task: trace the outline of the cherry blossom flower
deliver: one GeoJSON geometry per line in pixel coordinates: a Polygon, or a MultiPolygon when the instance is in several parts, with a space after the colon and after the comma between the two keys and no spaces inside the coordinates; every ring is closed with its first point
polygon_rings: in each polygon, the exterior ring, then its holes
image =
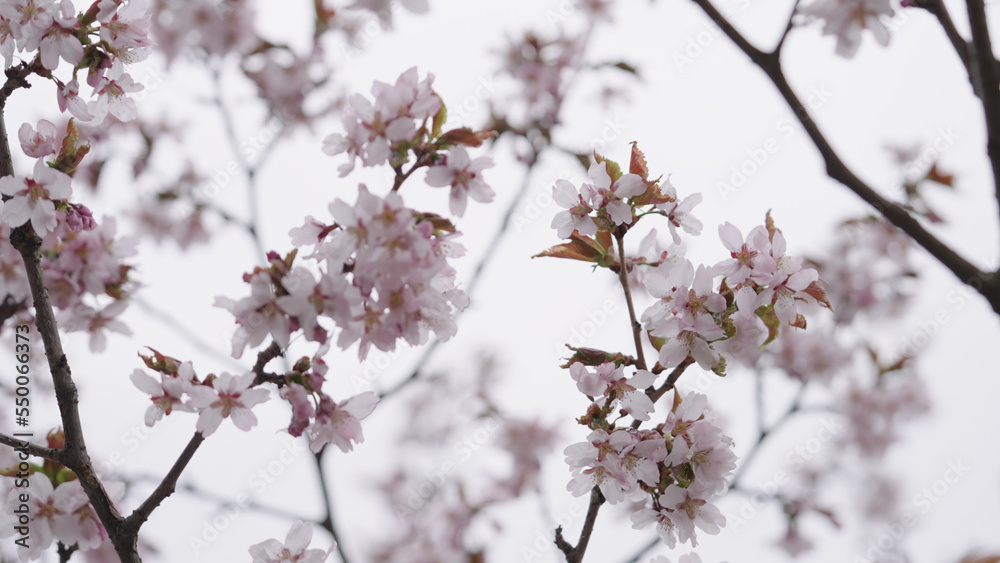
{"type": "Polygon", "coordinates": [[[94,92],[97,96],[96,100],[88,103],[87,108],[96,123],[102,122],[109,113],[116,118],[122,121],[131,121],[137,117],[137,109],[134,101],[126,95],[142,90],[143,86],[134,82],[131,76],[124,72],[124,66],[120,60],[116,60],[115,62],[104,76],[99,78],[94,87],[94,92]]]}
{"type": "Polygon", "coordinates": [[[432,90],[433,76],[429,74],[423,81],[418,80],[417,67],[412,67],[403,73],[393,85],[376,81],[370,90],[375,97],[374,103],[359,93],[350,97],[342,118],[346,135],[334,133],[324,139],[323,151],[333,156],[345,151],[351,160],[338,168],[341,176],[345,176],[353,170],[356,159],[360,157],[364,166],[375,166],[387,162],[392,144],[412,141],[418,130],[417,123],[425,120],[436,113],[442,106],[440,99],[432,90]]]}
{"type": "Polygon", "coordinates": [[[76,16],[75,9],[70,0],[62,0],[59,11],[54,14],[54,23],[41,39],[39,47],[39,56],[44,68],[54,70],[58,67],[59,59],[62,58],[72,65],[76,65],[83,59],[84,51],[83,46],[76,34],[81,24],[76,16]]]}
{"type": "Polygon", "coordinates": [[[296,437],[300,436],[305,429],[309,426],[311,418],[315,415],[315,409],[310,399],[310,393],[302,385],[295,383],[290,383],[281,388],[279,393],[280,397],[288,401],[292,406],[292,418],[288,430],[289,434],[296,437]]]}
{"type": "Polygon", "coordinates": [[[169,415],[175,409],[180,411],[193,412],[195,410],[183,402],[183,395],[189,393],[195,373],[191,362],[184,362],[179,367],[176,376],[169,376],[161,374],[161,381],[157,381],[140,369],[135,369],[130,377],[134,385],[142,391],[149,394],[152,402],[145,414],[145,424],[151,427],[165,415],[169,415]]]}
{"type": "Polygon", "coordinates": [[[320,549],[307,549],[312,539],[313,530],[311,524],[300,521],[296,521],[290,528],[283,543],[275,539],[269,539],[251,546],[249,552],[253,559],[251,563],[324,563],[337,545],[335,543],[325,551],[320,549]]]}
{"type": "Polygon", "coordinates": [[[59,85],[56,92],[58,105],[61,112],[69,111],[73,116],[82,121],[92,121],[94,117],[87,108],[87,102],[79,96],[79,81],[75,79],[63,84],[57,81],[59,85]]]}
{"type": "Polygon", "coordinates": [[[816,0],[810,4],[799,8],[799,14],[824,20],[823,35],[835,35],[837,39],[836,53],[847,58],[853,57],[860,44],[862,29],[869,29],[881,45],[886,46],[889,41],[889,31],[880,20],[881,16],[894,16],[890,0],[816,0]]]}
{"type": "Polygon", "coordinates": [[[712,535],[718,534],[726,521],[725,517],[716,506],[708,503],[706,498],[697,491],[693,491],[694,487],[682,488],[671,484],[658,499],[659,504],[666,510],[672,511],[672,521],[676,527],[677,538],[681,543],[689,541],[692,547],[697,547],[696,528],[712,535]]]}
{"type": "Polygon", "coordinates": [[[97,19],[101,22],[100,35],[102,40],[106,41],[109,46],[109,50],[116,58],[128,63],[138,62],[146,58],[149,48],[153,43],[149,36],[151,23],[152,13],[149,0],[130,0],[126,3],[120,4],[114,0],[101,0],[98,5],[97,19]]]}
{"type": "Polygon", "coordinates": [[[247,345],[254,347],[260,345],[269,333],[282,348],[288,347],[290,338],[289,317],[278,305],[276,295],[269,276],[264,272],[258,272],[250,277],[251,295],[237,301],[222,296],[216,297],[215,306],[227,309],[235,316],[238,327],[232,341],[232,356],[239,359],[247,345]]]}
{"type": "Polygon", "coordinates": [[[591,198],[593,188],[586,184],[579,190],[566,180],[558,179],[553,189],[553,199],[561,206],[567,209],[556,214],[550,226],[557,229],[557,236],[568,239],[575,229],[583,236],[592,236],[596,234],[598,227],[591,214],[593,209],[588,202],[591,198]]]}
{"type": "Polygon", "coordinates": [[[43,236],[56,228],[58,222],[53,200],[65,199],[73,195],[69,176],[48,166],[43,160],[38,159],[34,167],[33,178],[17,178],[13,176],[0,177],[0,193],[13,197],[4,204],[0,217],[8,226],[17,227],[31,220],[32,227],[39,236],[43,236]]]}
{"type": "Polygon", "coordinates": [[[231,417],[234,424],[241,430],[248,431],[257,424],[257,418],[251,410],[252,407],[267,400],[270,393],[264,389],[251,389],[256,375],[251,371],[237,377],[223,371],[210,385],[193,385],[188,392],[191,397],[187,404],[199,413],[199,418],[195,428],[206,437],[214,433],[224,419],[231,417]]]}
{"type": "Polygon", "coordinates": [[[632,209],[623,199],[640,195],[645,192],[647,188],[646,184],[639,175],[630,173],[621,175],[613,184],[606,161],[592,163],[588,171],[588,175],[593,182],[593,196],[590,203],[593,208],[599,212],[604,212],[610,218],[614,225],[631,224],[632,220],[632,209]]]}
{"type": "Polygon", "coordinates": [[[126,324],[116,318],[127,309],[128,302],[124,300],[119,300],[112,303],[100,311],[83,304],[79,304],[61,314],[61,320],[67,331],[85,331],[90,334],[89,345],[91,351],[98,353],[103,352],[106,348],[107,338],[104,331],[108,330],[128,336],[133,334],[126,324]]]}
{"type": "Polygon", "coordinates": [[[54,124],[44,119],[37,122],[37,130],[31,127],[30,123],[25,123],[19,128],[18,135],[22,149],[27,156],[34,158],[41,158],[55,153],[57,149],[56,145],[58,133],[54,124]]]}
{"type": "Polygon", "coordinates": [[[755,227],[748,235],[745,243],[738,228],[727,222],[719,227],[720,238],[725,246],[731,253],[731,258],[723,261],[715,265],[716,273],[726,275],[727,283],[731,288],[736,288],[741,284],[750,282],[760,284],[766,283],[771,280],[777,268],[777,264],[771,255],[769,238],[767,230],[762,226],[755,227]]]}
{"type": "Polygon", "coordinates": [[[0,15],[8,20],[12,35],[16,38],[20,50],[35,51],[44,33],[51,25],[58,8],[54,0],[11,0],[0,3],[0,15]]]}
{"type": "MultiPolygon", "coordinates": [[[[73,521],[72,513],[86,503],[86,497],[78,494],[80,484],[76,481],[66,482],[54,488],[49,477],[41,473],[35,473],[30,477],[26,493],[30,499],[29,510],[31,540],[27,549],[21,547],[17,549],[23,560],[40,558],[43,551],[47,550],[53,542],[74,534],[73,527],[77,524],[73,521]]],[[[5,515],[12,517],[19,504],[17,495],[9,495],[5,515]]],[[[4,530],[13,529],[11,525],[4,525],[4,530]]]]}
{"type": "Polygon", "coordinates": [[[451,186],[449,205],[451,213],[459,217],[464,215],[468,196],[477,202],[486,203],[491,202],[495,195],[493,191],[482,178],[481,170],[494,166],[493,160],[485,155],[471,160],[464,146],[456,146],[451,149],[445,159],[444,164],[431,167],[427,172],[426,181],[428,185],[435,187],[451,186]]]}
{"type": "Polygon", "coordinates": [[[667,342],[662,346],[659,352],[659,361],[662,366],[668,368],[675,367],[690,355],[694,358],[703,369],[710,370],[714,369],[720,364],[720,355],[711,347],[710,342],[721,338],[725,335],[724,331],[710,315],[700,315],[692,319],[677,317],[670,318],[650,329],[651,334],[658,337],[666,338],[667,342]]]}
{"type": "Polygon", "coordinates": [[[656,209],[664,213],[669,221],[668,225],[674,244],[680,244],[681,240],[676,228],[681,227],[685,232],[694,235],[699,235],[703,227],[701,221],[689,214],[695,206],[702,201],[702,195],[698,193],[692,194],[682,201],[678,201],[675,187],[666,179],[660,189],[661,193],[671,200],[655,205],[656,209]]]}
{"type": "Polygon", "coordinates": [[[10,20],[4,17],[0,16],[0,55],[3,56],[5,65],[4,68],[10,67],[13,61],[13,55],[16,45],[16,39],[12,32],[10,20]]]}
{"type": "Polygon", "coordinates": [[[310,438],[310,448],[314,453],[319,451],[328,443],[332,443],[345,452],[352,451],[354,443],[363,443],[363,435],[360,421],[369,415],[374,409],[379,400],[378,396],[373,392],[369,391],[357,395],[339,403],[335,403],[329,396],[323,395],[313,423],[309,427],[307,431],[310,438]]]}

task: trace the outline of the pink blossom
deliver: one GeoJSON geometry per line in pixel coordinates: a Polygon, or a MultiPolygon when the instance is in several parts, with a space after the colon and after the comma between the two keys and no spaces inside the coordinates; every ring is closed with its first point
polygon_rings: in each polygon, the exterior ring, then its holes
{"type": "Polygon", "coordinates": [[[0,193],[12,197],[3,207],[1,218],[11,227],[18,227],[30,220],[34,231],[42,236],[54,230],[57,224],[56,210],[53,201],[69,198],[72,194],[72,190],[69,176],[48,166],[42,159],[35,162],[33,177],[21,179],[11,176],[0,177],[0,193]]]}
{"type": "Polygon", "coordinates": [[[736,288],[741,284],[750,282],[760,284],[770,281],[776,271],[777,265],[770,252],[770,245],[768,233],[763,226],[756,227],[749,233],[745,242],[738,228],[727,222],[719,227],[720,237],[725,246],[731,253],[731,258],[718,263],[715,267],[717,273],[726,276],[727,284],[732,288],[736,288]]]}
{"type": "Polygon", "coordinates": [[[88,110],[93,116],[93,120],[98,123],[102,122],[109,113],[116,118],[122,121],[131,121],[137,117],[137,109],[134,101],[126,95],[143,89],[142,85],[135,83],[131,76],[124,72],[124,66],[121,61],[116,61],[105,75],[99,78],[94,87],[94,93],[98,96],[95,101],[88,103],[88,110]]]}
{"type": "Polygon", "coordinates": [[[195,412],[192,408],[183,402],[183,395],[189,393],[195,374],[191,362],[183,362],[179,368],[176,376],[160,375],[161,381],[157,381],[140,369],[135,369],[130,377],[134,385],[142,391],[149,394],[152,402],[145,414],[145,424],[151,427],[165,415],[171,414],[174,409],[187,412],[195,412]]]}
{"type": "MultiPolygon", "coordinates": [[[[28,549],[18,548],[22,560],[37,559],[52,545],[53,541],[59,541],[62,537],[74,535],[76,525],[71,515],[86,502],[86,497],[78,494],[80,483],[73,481],[64,483],[54,488],[48,476],[35,472],[29,479],[28,487],[26,492],[30,500],[29,511],[31,538],[28,549]]],[[[14,514],[13,510],[20,505],[16,495],[9,495],[5,516],[14,514]]],[[[11,525],[5,525],[9,530],[11,525]]]]}
{"type": "Polygon", "coordinates": [[[120,4],[114,0],[101,0],[99,4],[98,19],[101,23],[100,37],[109,44],[109,50],[115,57],[128,63],[138,62],[144,59],[147,52],[146,48],[154,44],[150,38],[150,30],[152,13],[149,0],[130,0],[126,3],[120,4]]]}
{"type": "Polygon", "coordinates": [[[702,195],[698,193],[693,194],[681,201],[677,201],[676,189],[667,178],[660,188],[661,192],[673,201],[657,204],[656,209],[662,212],[669,220],[668,224],[674,244],[680,244],[681,240],[676,228],[681,227],[685,232],[694,235],[699,235],[703,227],[701,221],[690,215],[691,210],[702,201],[702,195]]]}
{"type": "Polygon", "coordinates": [[[455,146],[449,152],[445,159],[444,164],[432,167],[427,171],[426,181],[428,185],[435,187],[451,186],[450,199],[450,207],[451,213],[459,217],[464,215],[468,196],[477,201],[483,203],[491,202],[495,194],[482,178],[482,170],[493,166],[492,158],[484,156],[471,159],[463,146],[455,146]]]}
{"type": "Polygon", "coordinates": [[[889,31],[879,18],[883,16],[893,16],[894,12],[889,0],[816,0],[808,5],[799,8],[799,12],[805,16],[824,20],[823,35],[835,35],[837,39],[836,53],[847,58],[853,57],[860,45],[862,29],[869,29],[881,45],[886,46],[889,41],[889,31]]]}
{"type": "Polygon", "coordinates": [[[248,551],[252,557],[252,563],[324,563],[337,545],[335,543],[325,551],[320,549],[307,549],[311,541],[313,532],[312,525],[298,520],[290,528],[283,543],[275,539],[269,539],[251,546],[248,551]]]}
{"type": "Polygon", "coordinates": [[[631,224],[632,220],[632,208],[623,199],[640,195],[646,191],[647,187],[641,177],[635,174],[623,174],[612,184],[606,161],[592,163],[588,171],[588,175],[593,182],[594,194],[589,204],[601,214],[602,210],[611,220],[614,225],[631,224]]]}
{"type": "Polygon", "coordinates": [[[128,336],[133,334],[126,324],[116,318],[127,309],[128,302],[124,300],[118,300],[99,311],[81,303],[61,314],[61,319],[67,331],[85,331],[90,334],[89,345],[91,351],[99,353],[105,351],[107,339],[104,331],[108,330],[128,336]]]}
{"type": "Polygon", "coordinates": [[[75,13],[75,8],[70,0],[62,0],[59,11],[55,13],[54,24],[45,34],[40,43],[39,54],[43,67],[49,70],[54,70],[58,67],[59,59],[62,58],[72,65],[76,65],[83,59],[84,51],[83,46],[76,34],[81,25],[75,13]]]}
{"type": "Polygon", "coordinates": [[[37,132],[30,124],[25,123],[19,128],[18,135],[22,149],[27,156],[34,158],[41,158],[55,153],[57,149],[56,144],[58,133],[54,124],[44,119],[37,122],[37,132]]]}
{"type": "Polygon", "coordinates": [[[329,396],[323,395],[313,423],[307,431],[310,438],[310,449],[314,452],[318,452],[328,443],[332,443],[345,452],[352,451],[354,443],[363,443],[363,435],[360,421],[369,415],[374,409],[379,400],[378,396],[373,392],[369,391],[357,395],[339,403],[334,403],[329,396]]]}
{"type": "Polygon", "coordinates": [[[345,151],[351,159],[339,168],[340,176],[346,176],[354,167],[355,160],[360,157],[365,167],[385,164],[394,143],[411,142],[418,131],[417,123],[422,122],[442,108],[440,98],[432,91],[433,74],[419,82],[416,66],[403,73],[393,85],[375,81],[370,92],[376,97],[373,103],[360,94],[351,95],[342,119],[346,135],[334,133],[324,139],[323,151],[333,156],[345,151]]]}
{"type": "Polygon", "coordinates": [[[721,527],[725,525],[726,519],[715,505],[709,504],[704,496],[696,491],[692,491],[692,487],[684,489],[672,484],[658,499],[659,504],[666,510],[671,511],[672,520],[676,527],[677,539],[682,543],[690,540],[691,547],[697,547],[696,528],[701,530],[711,535],[716,535],[721,531],[721,527]]]}
{"type": "Polygon", "coordinates": [[[81,121],[92,121],[94,117],[87,108],[87,102],[79,96],[79,81],[75,79],[63,84],[57,81],[59,85],[57,89],[57,98],[58,106],[61,112],[69,110],[72,115],[81,121]]]}
{"type": "Polygon", "coordinates": [[[583,236],[594,236],[597,231],[597,224],[590,215],[594,210],[589,204],[591,187],[584,185],[581,189],[583,193],[566,180],[558,179],[553,189],[553,199],[561,206],[567,209],[556,214],[550,226],[557,229],[557,236],[568,239],[575,229],[583,236]]]}
{"type": "Polygon", "coordinates": [[[195,428],[206,437],[214,433],[224,419],[230,417],[239,430],[248,431],[257,424],[257,418],[251,410],[252,407],[267,400],[270,393],[264,389],[251,389],[255,379],[255,374],[251,372],[236,376],[223,372],[208,385],[194,385],[188,392],[191,397],[187,404],[199,413],[199,418],[195,428]]]}
{"type": "Polygon", "coordinates": [[[251,295],[237,301],[222,296],[216,297],[215,306],[227,309],[235,316],[238,327],[232,341],[232,355],[236,358],[241,357],[246,346],[257,347],[270,334],[283,349],[288,346],[290,338],[289,316],[279,306],[269,275],[265,272],[259,272],[250,277],[251,295]]]}
{"type": "Polygon", "coordinates": [[[8,20],[12,34],[17,40],[20,50],[35,51],[45,31],[49,28],[58,9],[54,0],[9,0],[0,3],[0,15],[8,20]]]}
{"type": "Polygon", "coordinates": [[[0,54],[4,59],[4,68],[10,67],[13,61],[13,55],[16,45],[16,39],[11,28],[11,24],[10,20],[4,17],[0,16],[0,54]]]}
{"type": "Polygon", "coordinates": [[[280,396],[291,404],[292,408],[292,420],[288,429],[289,434],[296,437],[300,436],[305,429],[310,424],[310,420],[315,414],[315,409],[310,399],[311,394],[303,386],[296,383],[289,383],[280,390],[280,396]]]}

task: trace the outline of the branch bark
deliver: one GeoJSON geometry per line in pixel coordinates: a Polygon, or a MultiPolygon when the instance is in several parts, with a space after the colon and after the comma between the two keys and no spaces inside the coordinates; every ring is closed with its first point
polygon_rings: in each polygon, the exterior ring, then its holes
{"type": "MultiPolygon", "coordinates": [[[[792,110],[823,157],[828,176],[839,181],[871,205],[891,223],[903,231],[966,284],[971,286],[987,299],[994,311],[1000,314],[1000,286],[992,273],[983,272],[927,231],[920,223],[901,206],[883,197],[853,173],[828,142],[802,102],[792,89],[784,75],[779,56],[775,53],[766,53],[751,45],[712,4],[709,0],[693,0],[751,60],[770,78],[792,110]]],[[[994,162],[1000,164],[1000,153],[994,162]]]]}
{"type": "Polygon", "coordinates": [[[972,38],[968,68],[972,81],[978,88],[985,116],[987,135],[987,152],[993,171],[996,198],[1000,206],[1000,74],[997,67],[998,63],[993,53],[983,0],[967,0],[972,38]]]}

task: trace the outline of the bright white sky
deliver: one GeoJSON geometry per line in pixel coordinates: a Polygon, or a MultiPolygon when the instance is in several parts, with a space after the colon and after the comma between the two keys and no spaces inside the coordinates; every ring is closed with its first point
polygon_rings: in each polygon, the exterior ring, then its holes
{"type": "MultiPolygon", "coordinates": [[[[789,252],[818,254],[831,237],[834,224],[866,210],[858,198],[825,177],[818,154],[765,77],[704,18],[692,2],[618,2],[611,24],[600,28],[587,55],[592,62],[628,60],[642,71],[642,81],[608,70],[583,81],[570,101],[557,141],[585,152],[612,122],[622,129],[604,149],[612,159],[627,161],[628,142],[638,141],[654,174],[669,174],[682,195],[700,191],[706,199],[695,211],[707,228],[690,246],[690,256],[712,264],[722,256],[716,225],[729,220],[747,232],[770,210],[789,241],[789,252]],[[771,137],[779,147],[737,193],[725,197],[716,186],[771,137]],[[601,80],[625,84],[630,101],[605,108],[598,102],[601,80]],[[702,52],[681,69],[674,60],[700,39],[702,52]]],[[[886,192],[897,176],[885,144],[931,144],[941,130],[954,132],[957,140],[941,157],[942,166],[958,174],[957,191],[929,193],[948,224],[933,231],[983,268],[997,268],[997,204],[991,193],[980,108],[943,33],[925,13],[905,13],[888,49],[881,49],[867,32],[855,60],[835,58],[833,41],[813,27],[794,32],[785,47],[786,70],[796,91],[829,93],[813,113],[834,146],[863,179],[886,192]]],[[[920,253],[925,279],[902,328],[876,328],[875,340],[891,347],[943,310],[948,318],[927,348],[921,370],[936,405],[931,417],[907,428],[906,438],[883,461],[900,486],[902,506],[912,508],[911,498],[943,476],[950,460],[962,460],[971,470],[919,519],[902,544],[914,563],[952,563],[972,549],[1000,551],[1000,459],[992,429],[998,425],[996,364],[997,318],[981,298],[959,308],[947,297],[960,283],[920,253]]],[[[541,201],[541,210],[520,204],[518,228],[509,232],[460,324],[459,336],[440,349],[431,366],[467,379],[484,351],[497,355],[503,380],[497,389],[514,415],[536,414],[545,421],[565,421],[561,448],[586,436],[572,421],[587,405],[558,365],[561,344],[610,298],[618,312],[588,344],[628,350],[627,314],[611,277],[573,262],[528,258],[559,241],[548,225],[557,208],[542,197],[565,170],[577,181],[586,174],[573,159],[552,152],[533,173],[529,201],[541,201]]],[[[346,92],[367,91],[373,79],[390,82],[412,65],[435,75],[435,87],[451,109],[474,97],[477,86],[506,80],[496,72],[505,39],[531,28],[551,36],[559,1],[512,0],[498,3],[433,0],[428,16],[400,15],[394,32],[374,34],[364,54],[345,62],[333,80],[346,92]]],[[[194,417],[173,416],[140,443],[125,437],[141,425],[147,399],[127,381],[142,345],[194,362],[199,374],[237,367],[201,353],[135,306],[125,314],[136,338],[111,337],[106,354],[91,356],[84,336],[68,336],[67,351],[81,388],[81,406],[93,456],[123,455],[122,473],[162,475],[193,432],[194,417]]],[[[226,351],[233,318],[210,305],[216,295],[244,296],[241,274],[253,267],[253,248],[244,233],[221,231],[212,248],[185,254],[144,241],[138,260],[143,299],[183,321],[207,346],[226,351]]],[[[260,177],[264,245],[284,253],[291,248],[286,233],[309,213],[325,219],[327,204],[338,196],[352,202],[357,180],[385,193],[386,178],[370,171],[339,180],[334,168],[343,161],[320,153],[320,139],[341,126],[331,119],[309,135],[302,132],[278,149],[260,177]]],[[[389,441],[404,426],[398,398],[381,405],[365,423],[366,442],[349,455],[334,454],[330,466],[338,520],[353,561],[364,561],[365,546],[396,527],[392,515],[366,491],[375,475],[401,460],[389,441]]],[[[167,561],[247,561],[246,546],[269,537],[283,538],[289,522],[246,512],[198,557],[187,546],[218,513],[216,504],[180,492],[165,503],[143,530],[167,561]]],[[[287,443],[287,410],[276,399],[260,409],[261,426],[247,435],[226,424],[198,453],[183,480],[230,498],[253,489],[250,477],[276,460],[287,443]]],[[[234,155],[225,147],[217,115],[196,100],[212,95],[207,77],[179,64],[140,104],[140,115],[188,122],[202,134],[188,140],[187,149],[207,173],[222,170],[234,155]]],[[[523,170],[512,159],[508,142],[492,153],[497,165],[487,176],[498,195],[492,206],[473,203],[459,223],[470,254],[458,263],[461,279],[467,279],[522,180],[523,170]]],[[[771,545],[785,530],[778,508],[771,506],[739,531],[699,537],[704,562],[784,560],[771,545]]],[[[255,500],[309,516],[320,515],[313,463],[300,453],[255,500]]],[[[736,371],[710,387],[710,404],[727,418],[741,457],[753,438],[752,379],[736,371]]],[[[807,518],[802,532],[818,543],[807,561],[848,562],[871,540],[852,518],[838,535],[822,518],[807,518]]],[[[620,562],[651,537],[652,531],[631,532],[621,511],[605,506],[587,560],[620,562]]],[[[537,503],[523,502],[504,512],[506,528],[482,536],[500,549],[493,561],[522,561],[520,548],[544,528],[537,503]]],[[[791,2],[718,1],[753,41],[770,45],[778,35],[791,2]]],[[[820,417],[806,415],[765,448],[745,483],[767,480],[784,466],[785,455],[818,432],[820,417]]],[[[545,467],[547,508],[555,515],[585,503],[564,491],[570,473],[557,454],[545,467]]],[[[287,38],[309,26],[292,2],[269,3],[259,21],[269,35],[287,38]]],[[[6,129],[50,115],[51,90],[44,86],[11,100],[6,129]]],[[[135,186],[122,185],[100,197],[78,194],[97,214],[117,212],[135,186]]],[[[361,373],[352,350],[334,364],[335,398],[354,393],[347,377],[361,373]]],[[[410,206],[445,212],[445,191],[420,190],[416,182],[404,195],[410,206]]],[[[387,386],[407,373],[418,354],[408,351],[390,361],[375,386],[387,386]]],[[[222,193],[220,204],[239,213],[247,208],[242,180],[222,193]]],[[[240,112],[239,135],[248,138],[261,132],[260,111],[240,112]]],[[[772,417],[789,398],[788,389],[773,379],[772,417]]],[[[732,494],[718,503],[725,513],[739,510],[743,499],[732,494]]],[[[480,125],[486,115],[483,105],[468,113],[465,125],[480,125]]],[[[828,495],[833,503],[855,498],[846,486],[828,495]]],[[[137,77],[163,64],[155,58],[134,69],[137,77]]],[[[698,370],[689,370],[680,386],[690,390],[698,370]]],[[[963,32],[961,3],[949,2],[963,32]]],[[[551,545],[539,561],[561,560],[551,545]]],[[[243,83],[228,98],[246,101],[243,83]]],[[[315,543],[326,546],[329,538],[317,531],[315,543]]],[[[569,527],[574,542],[582,517],[569,527]]],[[[580,26],[579,15],[570,15],[567,25],[580,26]]],[[[46,424],[57,423],[53,403],[46,424]]],[[[123,168],[107,172],[123,179],[123,168]]]]}

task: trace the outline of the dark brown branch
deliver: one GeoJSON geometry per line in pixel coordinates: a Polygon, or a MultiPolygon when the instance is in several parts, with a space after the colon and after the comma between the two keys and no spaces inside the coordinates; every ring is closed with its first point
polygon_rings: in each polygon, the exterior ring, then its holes
{"type": "Polygon", "coordinates": [[[988,300],[995,312],[1000,313],[1000,286],[991,274],[985,273],[962,257],[929,232],[901,206],[883,197],[854,174],[840,158],[824,136],[804,105],[792,89],[784,75],[779,59],[774,54],[764,53],[749,43],[708,0],[693,0],[752,61],[766,73],[791,108],[821,154],[825,162],[827,174],[832,178],[839,181],[867,202],[894,225],[902,230],[952,272],[963,282],[974,288],[988,300]]]}
{"type": "Polygon", "coordinates": [[[624,247],[624,231],[620,229],[615,231],[615,237],[617,242],[619,253],[619,280],[623,289],[629,314],[634,343],[637,354],[637,358],[636,365],[638,369],[646,370],[647,368],[645,360],[641,335],[642,331],[641,325],[637,319],[634,306],[628,277],[624,247]]]}
{"type": "Polygon", "coordinates": [[[136,550],[136,537],[127,533],[122,526],[123,519],[111,501],[101,481],[95,471],[87,451],[78,408],[79,398],[66,355],[63,351],[56,321],[45,283],[39,252],[41,241],[31,228],[30,222],[12,230],[10,241],[22,256],[34,303],[36,328],[41,336],[52,377],[66,441],[60,457],[62,462],[76,474],[99,519],[105,527],[122,563],[138,563],[140,560],[136,550]]]}
{"type": "Polygon", "coordinates": [[[787,38],[794,27],[794,19],[797,12],[800,0],[796,0],[793,6],[785,28],[776,46],[772,52],[775,57],[779,56],[787,38]]]}
{"type": "Polygon", "coordinates": [[[54,461],[62,464],[62,450],[47,448],[0,433],[0,443],[11,447],[19,451],[26,451],[31,455],[54,461]]]}
{"type": "Polygon", "coordinates": [[[273,341],[268,347],[258,353],[258,357],[252,370],[256,375],[255,380],[253,385],[259,385],[266,382],[276,383],[273,376],[264,372],[266,365],[273,359],[283,355],[281,348],[277,342],[273,341]]]}
{"type": "Polygon", "coordinates": [[[349,563],[343,544],[337,532],[334,524],[332,498],[329,484],[323,469],[323,458],[324,454],[327,450],[324,448],[314,454],[317,471],[323,497],[323,504],[325,511],[325,518],[319,525],[329,532],[333,538],[342,563],[349,563]]]}
{"type": "Polygon", "coordinates": [[[580,537],[575,547],[570,546],[562,536],[562,526],[557,527],[555,533],[555,542],[558,548],[564,553],[567,563],[581,563],[592,535],[599,509],[601,505],[605,502],[605,498],[598,487],[594,487],[591,492],[590,502],[580,537]]]}
{"type": "Polygon", "coordinates": [[[993,53],[983,0],[967,0],[972,38],[970,54],[969,69],[974,85],[978,85],[979,92],[984,112],[987,132],[987,152],[993,169],[995,196],[1000,205],[1000,76],[998,76],[998,64],[993,53]]]}
{"type": "Polygon", "coordinates": [[[0,325],[27,308],[25,300],[17,301],[12,298],[9,294],[0,305],[0,325]]]}
{"type": "Polygon", "coordinates": [[[137,536],[139,529],[156,507],[176,490],[178,479],[204,440],[203,434],[196,432],[164,478],[145,501],[126,519],[124,527],[133,537],[137,536]]]}
{"type": "Polygon", "coordinates": [[[78,547],[75,543],[73,546],[67,546],[61,542],[57,542],[57,554],[59,555],[59,559],[60,563],[65,563],[69,561],[73,553],[77,551],[78,547]]]}
{"type": "MultiPolygon", "coordinates": [[[[645,391],[647,395],[654,404],[667,392],[674,389],[677,381],[687,368],[696,361],[689,355],[677,366],[671,372],[664,383],[660,388],[654,389],[651,387],[645,391]]],[[[631,426],[634,429],[639,429],[643,421],[635,420],[631,426]]]]}
{"type": "MultiPolygon", "coordinates": [[[[918,6],[928,11],[937,18],[952,45],[962,62],[964,67],[969,71],[970,81],[972,80],[972,71],[970,65],[970,56],[968,43],[961,35],[958,31],[943,1],[944,0],[928,0],[918,6]]],[[[980,96],[980,94],[977,90],[975,95],[980,96]]]]}

